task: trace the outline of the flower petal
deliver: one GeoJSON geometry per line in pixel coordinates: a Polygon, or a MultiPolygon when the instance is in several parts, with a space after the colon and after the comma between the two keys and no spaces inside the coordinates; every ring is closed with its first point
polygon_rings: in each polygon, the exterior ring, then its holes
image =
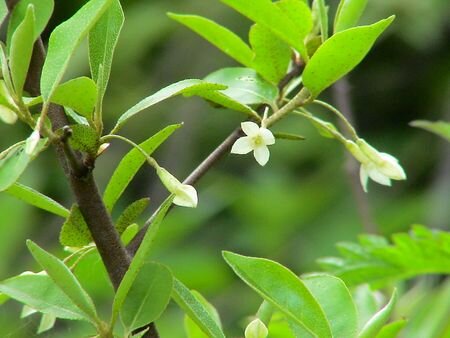
{"type": "Polygon", "coordinates": [[[236,154],[246,154],[252,151],[253,149],[253,143],[251,142],[251,138],[247,136],[240,138],[236,140],[232,147],[231,152],[231,153],[236,154]]]}
{"type": "Polygon", "coordinates": [[[364,191],[365,192],[367,193],[368,191],[367,186],[368,182],[368,178],[369,178],[367,170],[365,165],[361,165],[360,168],[360,181],[364,191]]]}
{"type": "Polygon", "coordinates": [[[192,186],[191,185],[182,184],[176,189],[175,193],[175,196],[173,202],[174,204],[185,207],[189,207],[194,208],[197,206],[198,202],[198,198],[196,189],[192,186]]]}
{"type": "Polygon", "coordinates": [[[249,136],[253,136],[259,133],[260,128],[259,127],[256,123],[249,121],[245,122],[242,122],[241,124],[241,128],[244,133],[249,136]]]}
{"type": "Polygon", "coordinates": [[[263,166],[268,162],[270,155],[269,149],[264,145],[263,145],[256,147],[254,150],[254,156],[257,162],[262,166],[263,166]]]}
{"type": "Polygon", "coordinates": [[[381,172],[392,179],[398,180],[402,180],[406,179],[406,174],[396,158],[389,154],[385,153],[380,153],[381,158],[383,159],[383,163],[382,165],[378,167],[379,171],[381,172]]]}
{"type": "Polygon", "coordinates": [[[383,185],[387,186],[391,186],[391,182],[389,177],[380,172],[377,167],[373,166],[370,166],[368,169],[368,174],[371,179],[376,182],[383,185]]]}
{"type": "Polygon", "coordinates": [[[275,138],[271,131],[269,129],[265,128],[260,128],[259,132],[261,136],[261,137],[266,145],[271,145],[275,143],[275,138]]]}

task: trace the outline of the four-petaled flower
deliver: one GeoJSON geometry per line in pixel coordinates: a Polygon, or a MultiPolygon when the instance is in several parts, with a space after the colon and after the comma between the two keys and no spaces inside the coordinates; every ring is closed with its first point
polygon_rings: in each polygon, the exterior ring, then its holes
{"type": "Polygon", "coordinates": [[[161,180],[161,181],[170,193],[174,194],[173,203],[180,206],[187,207],[195,208],[198,203],[197,191],[192,185],[183,184],[176,178],[165,169],[161,167],[156,168],[157,173],[161,180]]]}
{"type": "Polygon", "coordinates": [[[406,174],[396,158],[389,154],[380,152],[371,146],[365,141],[362,139],[358,139],[355,143],[351,141],[347,140],[346,147],[361,164],[360,171],[360,178],[362,186],[365,192],[367,192],[367,184],[369,178],[378,183],[383,185],[390,186],[391,184],[391,179],[396,180],[406,180],[406,174]]]}
{"type": "Polygon", "coordinates": [[[256,123],[252,122],[242,122],[241,127],[242,131],[247,135],[239,138],[232,146],[231,153],[236,154],[246,154],[252,151],[257,162],[262,166],[264,166],[268,162],[270,154],[269,150],[267,146],[275,143],[275,138],[271,131],[263,127],[259,127],[256,123]]]}

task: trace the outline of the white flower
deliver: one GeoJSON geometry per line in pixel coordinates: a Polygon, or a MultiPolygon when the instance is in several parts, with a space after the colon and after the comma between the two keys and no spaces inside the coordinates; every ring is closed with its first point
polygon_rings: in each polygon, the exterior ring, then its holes
{"type": "Polygon", "coordinates": [[[239,138],[232,146],[231,153],[236,154],[246,154],[252,151],[257,162],[262,166],[263,166],[268,162],[270,154],[267,146],[275,143],[275,138],[270,130],[263,127],[259,127],[256,123],[252,122],[242,122],[241,127],[242,131],[247,135],[239,138]]]}
{"type": "Polygon", "coordinates": [[[245,332],[245,338],[266,338],[268,335],[268,330],[264,323],[258,318],[256,318],[246,327],[245,332]]]}
{"type": "Polygon", "coordinates": [[[180,206],[187,207],[195,208],[198,203],[198,199],[196,190],[193,186],[189,185],[183,184],[165,169],[161,167],[156,168],[157,173],[160,178],[162,182],[169,192],[175,195],[173,203],[180,206]]]}
{"type": "Polygon", "coordinates": [[[362,186],[365,192],[367,192],[367,184],[369,178],[378,183],[383,185],[390,186],[391,184],[391,179],[396,180],[402,180],[406,179],[406,174],[396,158],[389,154],[380,152],[375,149],[362,139],[358,139],[356,143],[347,140],[346,147],[361,164],[360,171],[360,178],[362,186]]]}

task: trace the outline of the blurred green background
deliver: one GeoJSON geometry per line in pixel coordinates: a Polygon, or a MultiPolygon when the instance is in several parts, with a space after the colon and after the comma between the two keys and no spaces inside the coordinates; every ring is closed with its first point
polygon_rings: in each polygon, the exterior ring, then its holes
{"type": "MultiPolygon", "coordinates": [[[[369,194],[365,196],[369,210],[363,221],[346,172],[345,153],[338,143],[321,137],[303,119],[287,119],[275,127],[276,131],[296,132],[308,138],[302,142],[279,141],[271,149],[271,159],[264,168],[259,167],[251,156],[227,156],[198,183],[200,204],[196,210],[177,208],[168,216],[158,237],[152,258],[167,264],[178,278],[205,295],[219,310],[227,333],[234,337],[242,336],[245,317],[255,313],[260,302],[260,298],[235,277],[221,258],[221,250],[231,250],[242,254],[265,257],[280,261],[298,274],[318,270],[315,259],[335,253],[334,242],[353,239],[364,230],[364,223],[375,224],[378,232],[385,235],[407,230],[413,222],[448,230],[450,191],[450,146],[436,136],[407,125],[414,119],[450,119],[450,5],[447,0],[371,0],[361,22],[368,23],[396,13],[397,19],[366,59],[348,78],[356,127],[360,135],[376,147],[397,157],[407,172],[408,180],[394,183],[392,188],[371,184],[369,194]]],[[[123,0],[126,21],[116,53],[110,84],[105,101],[106,129],[111,128],[118,117],[130,106],[164,86],[185,78],[201,78],[219,68],[237,64],[198,36],[168,18],[166,12],[194,13],[210,17],[227,26],[245,38],[251,22],[215,0],[123,0]]],[[[139,143],[168,124],[184,122],[184,127],[175,133],[155,154],[159,162],[179,178],[183,178],[239,124],[243,117],[238,113],[213,108],[200,98],[180,98],[168,100],[144,112],[125,127],[122,133],[139,143]]],[[[63,254],[57,240],[62,220],[2,194],[0,200],[0,280],[29,269],[38,269],[25,248],[25,239],[30,238],[51,251],[63,254]]],[[[53,151],[47,151],[32,164],[21,180],[69,207],[73,201],[53,151]]],[[[77,274],[107,314],[112,292],[98,257],[92,254],[77,268],[77,274]]],[[[117,207],[118,212],[135,199],[145,196],[152,197],[150,214],[166,194],[151,168],[145,167],[139,172],[117,207]]],[[[0,307],[0,337],[33,337],[38,323],[38,315],[19,320],[21,306],[12,300],[0,307]]],[[[103,189],[120,158],[129,149],[122,144],[115,143],[97,163],[96,174],[99,186],[103,189]]],[[[157,324],[163,338],[183,337],[181,313],[173,303],[157,324]]],[[[41,337],[81,337],[90,334],[80,323],[58,321],[55,328],[41,337]]],[[[2,149],[26,137],[30,133],[25,127],[0,125],[0,145],[2,149]]],[[[51,27],[68,17],[86,1],[57,1],[51,27]]],[[[87,48],[85,43],[73,58],[68,78],[88,73],[87,48]]],[[[320,98],[333,102],[332,90],[328,90],[320,98]]],[[[338,1],[332,1],[330,10],[333,14],[338,1]]]]}

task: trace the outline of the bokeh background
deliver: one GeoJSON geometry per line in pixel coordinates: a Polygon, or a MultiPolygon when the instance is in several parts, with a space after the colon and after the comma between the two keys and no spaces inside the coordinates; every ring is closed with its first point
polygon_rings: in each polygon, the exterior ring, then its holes
{"type": "MultiPolygon", "coordinates": [[[[221,258],[221,250],[230,250],[241,254],[265,257],[279,261],[299,274],[319,270],[315,258],[336,254],[334,244],[339,241],[355,240],[358,234],[372,228],[384,235],[408,230],[411,224],[418,223],[435,228],[448,228],[450,216],[450,147],[445,141],[424,131],[410,127],[408,123],[415,119],[450,120],[450,6],[447,0],[372,0],[361,22],[369,23],[396,13],[397,18],[365,60],[347,79],[349,99],[358,133],[379,149],[390,153],[398,158],[408,174],[408,180],[394,183],[392,188],[371,184],[369,194],[354,194],[344,151],[337,142],[323,138],[304,120],[289,118],[276,126],[275,130],[303,134],[307,139],[301,142],[279,141],[271,149],[271,159],[264,168],[259,167],[251,156],[228,156],[215,166],[198,184],[200,204],[196,210],[175,208],[166,219],[157,240],[153,258],[167,264],[178,278],[207,297],[219,309],[227,334],[234,337],[242,336],[245,317],[255,313],[260,303],[259,297],[236,278],[221,258]]],[[[202,78],[216,69],[237,64],[194,33],[169,19],[165,12],[195,13],[212,18],[246,38],[250,22],[216,0],[122,0],[126,21],[116,53],[110,84],[105,101],[105,121],[107,130],[128,107],[166,85],[187,78],[202,78]]],[[[122,133],[136,142],[141,142],[168,124],[184,122],[183,126],[154,154],[158,160],[181,180],[244,119],[239,113],[213,108],[201,99],[177,97],[166,101],[144,112],[125,127],[122,133]]],[[[25,247],[25,239],[30,238],[56,254],[64,254],[57,241],[62,220],[40,211],[1,193],[0,201],[0,280],[29,269],[38,269],[25,247]]],[[[20,180],[70,207],[73,200],[53,152],[48,150],[32,164],[20,180]]],[[[75,271],[107,314],[112,292],[98,257],[92,254],[75,271]]],[[[152,202],[147,217],[166,195],[152,169],[143,167],[115,209],[119,212],[135,199],[150,195],[152,202]]],[[[21,306],[13,300],[0,307],[0,337],[34,337],[38,321],[37,315],[19,320],[21,306]]],[[[96,176],[102,190],[119,160],[129,149],[115,142],[97,164],[96,176]]],[[[182,313],[171,303],[169,309],[158,322],[162,338],[183,337],[182,313]]],[[[81,337],[90,334],[82,324],[58,321],[54,329],[41,337],[81,337]]],[[[0,125],[0,145],[2,149],[26,137],[30,132],[25,127],[0,125]]],[[[67,1],[57,0],[51,27],[66,19],[86,1],[67,1]]],[[[85,43],[73,58],[68,77],[88,74],[87,48],[85,43]]],[[[336,93],[329,89],[320,97],[336,103],[336,93]]],[[[427,314],[420,314],[411,306],[405,309],[425,322],[427,314]]],[[[337,1],[331,1],[331,14],[335,11],[337,1]]],[[[322,114],[323,118],[332,120],[333,116],[322,114]]],[[[432,337],[430,331],[419,337],[432,337]]]]}

